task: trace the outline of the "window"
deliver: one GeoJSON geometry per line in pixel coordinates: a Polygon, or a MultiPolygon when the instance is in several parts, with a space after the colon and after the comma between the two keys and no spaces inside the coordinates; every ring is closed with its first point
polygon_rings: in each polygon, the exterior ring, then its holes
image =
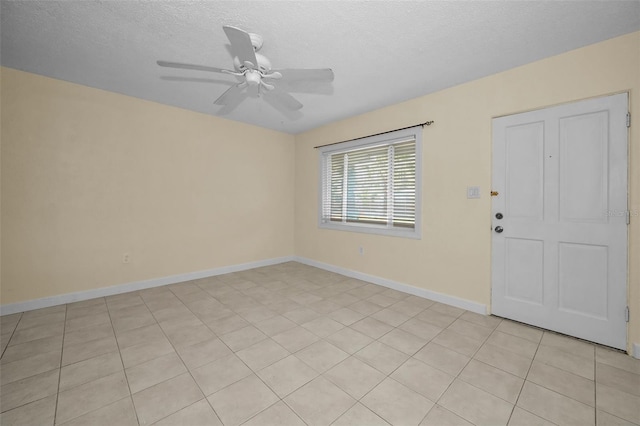
{"type": "Polygon", "coordinates": [[[420,206],[421,127],[420,126],[338,144],[330,145],[320,148],[320,197],[319,227],[326,228],[420,238],[419,214],[420,206]]]}

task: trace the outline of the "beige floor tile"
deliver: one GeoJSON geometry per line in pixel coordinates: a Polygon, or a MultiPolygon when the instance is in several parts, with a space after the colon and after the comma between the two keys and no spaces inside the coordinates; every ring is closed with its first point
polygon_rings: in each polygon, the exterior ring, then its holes
{"type": "Polygon", "coordinates": [[[165,330],[165,334],[174,346],[189,346],[197,343],[215,338],[216,336],[207,326],[202,323],[196,325],[192,325],[185,327],[181,327],[179,331],[169,330],[165,330]]]}
{"type": "Polygon", "coordinates": [[[319,337],[307,330],[301,327],[296,327],[271,337],[279,344],[292,353],[296,352],[310,345],[319,340],[319,337]]]}
{"type": "Polygon", "coordinates": [[[640,359],[636,359],[622,352],[598,346],[596,349],[596,361],[600,363],[605,364],[636,374],[640,374],[640,359]]]}
{"type": "Polygon", "coordinates": [[[631,373],[625,370],[608,365],[609,364],[596,363],[596,382],[619,390],[640,397],[640,374],[631,373]]]}
{"type": "Polygon", "coordinates": [[[470,322],[460,318],[459,318],[451,324],[447,329],[455,332],[461,335],[482,341],[486,340],[489,336],[492,333],[493,329],[470,322]]]}
{"type": "Polygon", "coordinates": [[[55,323],[49,323],[38,326],[15,331],[9,342],[9,346],[20,344],[43,338],[62,335],[64,331],[64,322],[57,322],[55,323]]]}
{"type": "Polygon", "coordinates": [[[59,350],[37,354],[30,357],[2,364],[1,384],[3,385],[30,377],[48,371],[60,368],[61,354],[59,350]]]}
{"type": "Polygon", "coordinates": [[[135,292],[131,293],[127,293],[118,295],[110,296],[106,298],[106,303],[109,311],[113,311],[127,307],[136,306],[144,304],[144,302],[140,295],[135,292]]]}
{"type": "Polygon", "coordinates": [[[495,316],[489,315],[484,315],[468,311],[465,311],[459,318],[469,322],[489,328],[494,329],[503,321],[503,319],[495,316]]]}
{"type": "Polygon", "coordinates": [[[529,370],[532,360],[531,358],[521,355],[515,353],[506,349],[499,347],[489,343],[485,343],[474,356],[473,358],[517,376],[521,378],[525,378],[529,370]]]}
{"type": "Polygon", "coordinates": [[[385,334],[394,329],[394,327],[373,318],[368,317],[355,323],[350,326],[351,328],[372,338],[377,339],[381,337],[385,334]]]}
{"type": "Polygon", "coordinates": [[[241,329],[250,325],[250,323],[240,316],[232,313],[231,315],[220,318],[213,320],[207,320],[206,325],[214,332],[218,335],[220,335],[232,332],[241,329]]]}
{"type": "Polygon", "coordinates": [[[114,331],[112,325],[109,323],[103,323],[88,327],[72,332],[65,332],[64,337],[64,345],[73,345],[90,342],[91,341],[115,336],[114,335],[114,331]]]}
{"type": "Polygon", "coordinates": [[[62,423],[103,407],[126,397],[129,396],[129,390],[124,372],[120,371],[115,373],[70,389],[59,393],[56,420],[57,423],[62,423]]]}
{"type": "Polygon", "coordinates": [[[187,370],[178,355],[174,352],[148,361],[125,370],[132,394],[152,386],[179,375],[185,373],[187,370]]]}
{"type": "Polygon", "coordinates": [[[349,357],[337,365],[326,372],[323,376],[339,387],[353,397],[358,400],[381,382],[386,376],[367,364],[353,357],[349,357]]]}
{"type": "Polygon", "coordinates": [[[388,422],[395,425],[418,425],[433,406],[433,402],[392,379],[387,378],[363,398],[360,402],[368,408],[388,422]]]}
{"type": "Polygon", "coordinates": [[[348,308],[361,314],[367,316],[375,313],[383,309],[383,307],[370,301],[366,300],[362,300],[347,306],[348,308]]]}
{"type": "Polygon", "coordinates": [[[508,334],[523,338],[532,342],[538,344],[542,338],[543,330],[512,321],[508,320],[505,320],[500,323],[500,325],[495,329],[502,332],[508,334]]]}
{"type": "Polygon", "coordinates": [[[574,355],[557,348],[543,345],[540,345],[536,353],[535,358],[536,361],[562,369],[569,372],[583,377],[590,380],[594,380],[595,362],[584,357],[574,355]]]}
{"type": "Polygon", "coordinates": [[[51,396],[41,399],[0,414],[0,424],[7,426],[29,426],[33,425],[42,426],[53,426],[54,422],[57,396],[52,394],[51,396]]]}
{"type": "Polygon", "coordinates": [[[111,318],[107,312],[103,312],[98,314],[92,314],[82,317],[71,319],[66,320],[65,328],[65,332],[71,332],[79,330],[87,327],[94,326],[101,324],[107,324],[111,322],[111,318]]]}
{"type": "Polygon", "coordinates": [[[432,408],[424,419],[420,424],[420,426],[473,426],[473,425],[457,415],[446,409],[438,405],[432,406],[432,408]]]}
{"type": "Polygon", "coordinates": [[[16,331],[20,331],[28,328],[37,327],[41,326],[65,321],[66,315],[66,311],[60,311],[43,315],[35,316],[26,316],[21,319],[17,325],[16,331]]]}
{"type": "Polygon", "coordinates": [[[285,403],[295,411],[298,416],[309,425],[329,425],[357,402],[346,393],[323,377],[318,377],[294,392],[284,399],[285,403]]]}
{"type": "Polygon", "coordinates": [[[140,344],[121,349],[121,355],[125,368],[129,368],[156,358],[165,355],[175,352],[173,347],[169,341],[164,337],[158,339],[153,341],[141,343],[140,344]]]}
{"type": "Polygon", "coordinates": [[[292,392],[309,382],[319,375],[314,369],[313,369],[293,355],[291,355],[259,371],[257,374],[280,398],[284,398],[292,392]]]}
{"type": "Polygon", "coordinates": [[[344,328],[344,325],[327,317],[323,316],[302,324],[300,325],[304,328],[322,338],[326,337],[344,328]]]}
{"type": "Polygon", "coordinates": [[[425,308],[406,299],[404,299],[392,305],[388,308],[395,311],[410,317],[412,317],[422,312],[425,308]]]}
{"type": "Polygon", "coordinates": [[[431,341],[467,356],[472,357],[482,344],[482,340],[468,337],[455,332],[449,329],[445,329],[431,341]]]}
{"type": "Polygon", "coordinates": [[[323,340],[317,342],[297,352],[295,356],[311,367],[319,373],[323,373],[348,357],[350,355],[337,347],[323,340]]]}
{"type": "Polygon", "coordinates": [[[594,362],[595,356],[595,345],[575,338],[563,335],[548,331],[545,331],[540,342],[541,345],[550,346],[587,359],[594,362]]]}
{"type": "Polygon", "coordinates": [[[341,308],[342,306],[325,299],[318,301],[308,305],[312,309],[322,315],[326,315],[337,310],[341,308]]]}
{"type": "Polygon", "coordinates": [[[63,391],[95,380],[123,370],[123,366],[120,356],[117,352],[113,352],[99,356],[63,367],[60,372],[60,380],[59,391],[63,391]]]}
{"type": "Polygon", "coordinates": [[[179,376],[153,386],[133,395],[133,400],[140,425],[149,425],[201,400],[204,396],[192,378],[190,374],[186,373],[179,376]]]}
{"type": "Polygon", "coordinates": [[[469,361],[469,357],[437,344],[433,342],[430,342],[413,356],[415,358],[456,377],[469,361]]]}
{"type": "Polygon", "coordinates": [[[356,353],[354,356],[375,368],[386,375],[391,373],[408,359],[408,355],[378,341],[374,341],[369,345],[356,353]]]}
{"type": "Polygon", "coordinates": [[[451,316],[458,317],[462,315],[466,310],[459,308],[443,303],[436,302],[430,306],[429,309],[436,312],[451,316]]]}
{"type": "Polygon", "coordinates": [[[539,345],[526,339],[501,332],[496,330],[492,334],[487,340],[486,342],[526,357],[533,358],[539,345]]]}
{"type": "Polygon", "coordinates": [[[136,329],[123,332],[116,332],[116,339],[121,350],[128,347],[161,339],[166,339],[166,336],[158,324],[154,324],[152,325],[143,327],[136,329]]]}
{"type": "Polygon", "coordinates": [[[527,381],[524,386],[518,401],[517,405],[522,408],[536,415],[557,424],[595,425],[595,412],[594,408],[535,384],[527,381]]]}
{"type": "Polygon", "coordinates": [[[235,426],[240,424],[277,402],[279,398],[256,376],[252,374],[238,382],[219,391],[208,397],[209,402],[225,426],[235,426]]]}
{"type": "Polygon", "coordinates": [[[455,377],[436,368],[426,364],[413,358],[409,358],[405,363],[392,373],[390,377],[424,396],[432,401],[437,401],[442,395],[453,381],[455,377]]]}
{"type": "Polygon", "coordinates": [[[178,353],[189,370],[197,368],[221,358],[231,355],[232,352],[219,338],[207,340],[190,346],[181,346],[177,348],[178,353]]]}
{"type": "Polygon", "coordinates": [[[346,326],[352,325],[356,322],[364,318],[364,315],[353,310],[345,307],[344,307],[331,313],[327,315],[334,320],[346,326]]]}
{"type": "Polygon", "coordinates": [[[253,373],[236,355],[232,354],[200,367],[192,371],[192,375],[205,396],[208,396],[231,384],[236,382],[253,373]]]}
{"type": "Polygon", "coordinates": [[[516,406],[514,409],[508,424],[510,426],[555,426],[555,424],[533,414],[516,406]]]}
{"type": "Polygon", "coordinates": [[[223,335],[219,337],[229,348],[235,352],[239,351],[267,338],[267,336],[259,330],[253,326],[248,326],[241,329],[223,335]]]}
{"type": "Polygon", "coordinates": [[[280,333],[293,328],[297,326],[297,324],[281,315],[277,315],[269,319],[260,322],[254,325],[259,329],[268,336],[273,336],[280,333]]]}
{"type": "Polygon", "coordinates": [[[330,342],[347,353],[353,354],[371,343],[373,339],[348,327],[346,327],[341,330],[327,337],[326,340],[330,342]]]}
{"type": "Polygon", "coordinates": [[[345,307],[354,303],[358,302],[360,299],[352,295],[345,292],[328,298],[327,300],[328,300],[341,306],[345,307]]]}
{"type": "Polygon", "coordinates": [[[57,312],[66,312],[66,305],[57,305],[55,306],[28,311],[23,313],[22,318],[34,317],[37,316],[46,315],[57,312]]]}
{"type": "Polygon", "coordinates": [[[253,370],[257,371],[274,363],[290,355],[290,353],[272,339],[265,339],[249,347],[239,351],[236,354],[239,358],[243,360],[247,366],[253,370]]]}
{"type": "Polygon", "coordinates": [[[436,302],[430,299],[423,297],[414,295],[410,295],[405,299],[404,300],[411,303],[426,309],[433,305],[436,302]]]}
{"type": "Polygon", "coordinates": [[[381,307],[386,308],[392,305],[397,302],[397,299],[387,296],[380,294],[376,294],[372,296],[365,299],[367,301],[371,303],[373,303],[381,307]]]}
{"type": "Polygon", "coordinates": [[[460,416],[472,423],[478,425],[506,425],[513,409],[513,405],[501,399],[471,385],[461,380],[456,379],[438,402],[438,404],[460,416]]]}
{"type": "Polygon", "coordinates": [[[383,336],[378,340],[381,342],[399,350],[409,355],[413,355],[427,343],[427,340],[423,339],[405,331],[396,328],[383,336]]]}
{"type": "Polygon", "coordinates": [[[411,317],[405,314],[389,308],[386,308],[374,313],[371,317],[378,320],[383,322],[393,327],[397,327],[408,320],[411,317]]]}
{"type": "Polygon", "coordinates": [[[241,309],[235,311],[246,320],[255,325],[261,322],[274,317],[278,315],[276,311],[271,310],[264,306],[260,306],[256,307],[241,309]]]}
{"type": "Polygon", "coordinates": [[[222,426],[222,424],[206,399],[203,399],[165,418],[154,424],[154,426],[186,426],[191,425],[222,426]]]}
{"type": "Polygon", "coordinates": [[[284,316],[297,324],[303,324],[310,321],[320,317],[321,315],[312,309],[305,306],[289,311],[283,314],[284,316]]]}
{"type": "Polygon", "coordinates": [[[619,390],[608,386],[597,383],[596,388],[596,400],[597,408],[611,414],[637,424],[640,424],[640,397],[619,390]]]}
{"type": "Polygon", "coordinates": [[[277,312],[281,315],[283,315],[288,312],[304,307],[298,303],[286,298],[282,298],[276,302],[268,304],[269,309],[273,310],[277,312]]]}
{"type": "Polygon", "coordinates": [[[138,422],[135,410],[130,396],[127,397],[98,409],[78,417],[68,422],[64,423],[64,426],[110,426],[114,425],[123,426],[137,426],[138,422]]]}
{"type": "Polygon", "coordinates": [[[523,384],[524,380],[511,374],[476,360],[472,359],[463,370],[458,377],[468,383],[508,402],[515,404],[523,384]]]}
{"type": "Polygon", "coordinates": [[[116,332],[122,332],[154,324],[156,323],[156,318],[147,310],[145,309],[138,313],[124,316],[112,315],[112,321],[113,327],[116,332]]]}
{"type": "Polygon", "coordinates": [[[52,370],[22,380],[10,383],[1,387],[0,394],[0,411],[3,412],[46,397],[56,394],[58,388],[59,374],[59,370],[52,370]]]}
{"type": "Polygon", "coordinates": [[[596,424],[599,426],[636,426],[637,424],[632,423],[628,421],[612,415],[602,410],[596,410],[596,424]]]}
{"type": "Polygon", "coordinates": [[[322,297],[317,296],[307,292],[299,292],[288,296],[289,298],[290,299],[296,302],[304,305],[308,305],[315,302],[322,300],[322,297]]]}
{"type": "Polygon", "coordinates": [[[114,336],[108,337],[88,342],[71,345],[64,345],[63,350],[62,365],[64,366],[105,354],[118,351],[118,346],[114,336]]]}
{"type": "Polygon", "coordinates": [[[571,398],[588,405],[595,406],[595,383],[591,380],[573,374],[561,369],[535,361],[534,361],[527,377],[527,380],[571,398]]]}
{"type": "Polygon", "coordinates": [[[415,318],[431,324],[441,328],[445,328],[452,324],[457,318],[456,316],[452,316],[441,313],[430,309],[426,309],[415,317],[415,318]]]}
{"type": "Polygon", "coordinates": [[[280,401],[261,412],[242,425],[244,426],[305,426],[305,424],[284,402],[280,401]]]}
{"type": "Polygon", "coordinates": [[[369,409],[360,403],[357,403],[346,412],[337,420],[331,426],[352,426],[356,425],[377,426],[386,426],[390,425],[386,421],[369,409]]]}
{"type": "Polygon", "coordinates": [[[416,318],[413,318],[399,326],[399,328],[423,339],[426,341],[430,341],[440,333],[444,329],[423,321],[416,318]]]}

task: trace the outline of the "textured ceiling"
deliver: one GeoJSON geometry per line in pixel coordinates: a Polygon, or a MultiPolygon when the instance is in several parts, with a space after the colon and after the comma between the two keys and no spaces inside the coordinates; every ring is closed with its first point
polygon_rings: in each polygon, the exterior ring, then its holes
{"type": "Polygon", "coordinates": [[[222,25],[232,25],[264,36],[264,45],[260,52],[270,59],[274,68],[333,68],[335,81],[319,93],[294,93],[305,106],[298,114],[285,115],[261,99],[249,98],[226,118],[290,133],[297,133],[334,121],[382,107],[640,29],[640,1],[634,1],[218,1],[1,1],[1,65],[13,68],[218,116],[220,108],[212,102],[235,82],[234,77],[197,71],[162,68],[155,65],[158,59],[230,68],[232,63],[222,25]]]}

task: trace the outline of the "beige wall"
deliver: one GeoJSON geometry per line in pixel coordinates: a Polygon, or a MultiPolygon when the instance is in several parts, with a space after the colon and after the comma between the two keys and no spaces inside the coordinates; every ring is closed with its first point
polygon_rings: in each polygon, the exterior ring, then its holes
{"type": "Polygon", "coordinates": [[[2,100],[1,134],[2,272],[1,304],[8,304],[50,296],[278,257],[293,255],[293,214],[294,137],[289,135],[10,69],[2,68],[1,80],[2,100]],[[123,253],[131,253],[131,263],[122,264],[123,253]]]}
{"type": "MultiPolygon", "coordinates": [[[[295,229],[296,255],[484,304],[490,305],[490,225],[491,149],[491,118],[582,99],[630,90],[632,122],[630,145],[630,210],[640,212],[640,75],[640,33],[633,33],[419,98],[322,127],[296,136],[296,225],[295,229]],[[434,120],[435,124],[423,130],[423,234],[421,240],[415,240],[319,229],[317,223],[318,158],[313,146],[336,142],[427,121],[434,120]],[[483,197],[478,200],[466,200],[466,186],[480,185],[483,197]],[[358,254],[358,246],[364,247],[364,256],[358,254]]],[[[636,217],[631,224],[629,300],[632,318],[629,342],[640,342],[640,219],[636,217]]]]}

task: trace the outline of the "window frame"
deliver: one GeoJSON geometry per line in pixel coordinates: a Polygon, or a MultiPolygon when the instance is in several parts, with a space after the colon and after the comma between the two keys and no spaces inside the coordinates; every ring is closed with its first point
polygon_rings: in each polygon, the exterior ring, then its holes
{"type": "Polygon", "coordinates": [[[422,125],[408,128],[340,143],[323,146],[318,148],[318,204],[317,215],[319,228],[324,229],[382,235],[415,239],[421,239],[422,205],[422,125]],[[415,139],[415,221],[413,229],[409,228],[393,227],[359,223],[338,223],[330,221],[323,221],[323,199],[324,191],[323,173],[325,165],[325,158],[330,155],[356,150],[390,145],[408,140],[415,139]]]}

